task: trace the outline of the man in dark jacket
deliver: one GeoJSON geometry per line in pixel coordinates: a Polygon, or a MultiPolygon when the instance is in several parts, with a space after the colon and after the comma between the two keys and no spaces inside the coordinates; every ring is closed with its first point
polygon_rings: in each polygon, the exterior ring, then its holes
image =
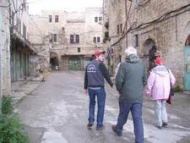
{"type": "Polygon", "coordinates": [[[116,78],[116,87],[120,95],[119,100],[119,106],[120,110],[117,123],[116,125],[112,126],[113,131],[119,136],[123,135],[122,134],[123,127],[127,121],[128,115],[130,111],[131,111],[133,119],[134,128],[135,138],[136,143],[143,143],[144,141],[144,134],[142,116],[142,111],[143,93],[143,89],[146,84],[147,79],[146,74],[145,66],[139,60],[136,49],[132,47],[129,47],[125,52],[127,57],[125,62],[121,64],[118,72],[116,78]]]}
{"type": "Polygon", "coordinates": [[[97,96],[98,106],[97,121],[97,125],[96,129],[99,130],[105,129],[104,128],[103,121],[104,115],[105,101],[106,95],[104,87],[104,77],[110,85],[112,87],[113,85],[106,67],[103,62],[104,60],[104,56],[105,52],[99,50],[95,52],[94,55],[96,59],[92,61],[87,65],[85,75],[84,87],[86,94],[88,89],[90,102],[89,105],[89,116],[88,120],[89,122],[87,126],[89,128],[91,128],[92,127],[95,120],[94,116],[96,100],[96,96],[97,96]]]}

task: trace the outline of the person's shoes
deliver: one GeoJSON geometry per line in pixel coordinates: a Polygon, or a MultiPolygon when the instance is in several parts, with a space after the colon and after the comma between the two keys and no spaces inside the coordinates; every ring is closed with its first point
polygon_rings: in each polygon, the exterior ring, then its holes
{"type": "Polygon", "coordinates": [[[99,127],[96,128],[97,131],[101,131],[105,129],[105,127],[103,126],[99,127]]]}
{"type": "Polygon", "coordinates": [[[92,128],[93,124],[93,122],[89,122],[87,125],[87,128],[90,129],[92,128]]]}
{"type": "Polygon", "coordinates": [[[158,129],[162,129],[162,126],[156,125],[158,126],[154,126],[157,127],[158,129]]]}
{"type": "Polygon", "coordinates": [[[168,123],[164,122],[163,121],[162,127],[167,127],[168,125],[168,123]]]}
{"type": "Polygon", "coordinates": [[[116,128],[116,126],[114,124],[112,127],[113,132],[115,132],[118,136],[122,136],[122,133],[117,131],[116,128]]]}

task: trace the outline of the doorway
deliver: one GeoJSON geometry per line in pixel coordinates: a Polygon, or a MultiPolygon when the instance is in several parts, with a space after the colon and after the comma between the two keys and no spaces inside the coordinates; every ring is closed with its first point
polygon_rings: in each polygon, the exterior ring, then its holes
{"type": "Polygon", "coordinates": [[[50,56],[50,62],[52,70],[58,70],[59,64],[58,55],[55,53],[51,53],[50,56]]]}
{"type": "Polygon", "coordinates": [[[189,35],[186,41],[184,49],[184,67],[185,67],[184,72],[185,76],[184,74],[184,84],[185,90],[190,90],[190,35],[189,35]]]}
{"type": "Polygon", "coordinates": [[[80,58],[76,56],[76,58],[74,55],[72,58],[71,56],[68,60],[68,69],[71,70],[77,70],[77,71],[81,70],[81,59],[80,58]]]}
{"type": "Polygon", "coordinates": [[[147,39],[143,45],[143,48],[141,52],[143,53],[143,57],[142,58],[145,65],[149,72],[155,65],[154,64],[154,59],[155,61],[157,49],[155,45],[156,45],[154,40],[150,38],[148,39],[147,39]]]}

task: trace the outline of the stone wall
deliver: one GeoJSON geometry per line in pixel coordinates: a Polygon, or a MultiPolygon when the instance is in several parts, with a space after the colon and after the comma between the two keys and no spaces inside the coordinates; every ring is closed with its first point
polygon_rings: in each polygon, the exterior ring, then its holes
{"type": "MultiPolygon", "coordinates": [[[[182,0],[184,1],[174,0],[161,1],[159,0],[146,0],[137,2],[138,1],[132,1],[131,9],[128,5],[130,5],[128,1],[127,9],[133,13],[130,16],[127,24],[129,25],[134,22],[133,30],[128,33],[122,41],[112,47],[117,50],[120,48],[114,48],[120,46],[124,48],[130,45],[136,47],[140,56],[148,67],[148,54],[153,42],[157,48],[164,60],[164,64],[172,70],[174,74],[177,79],[177,85],[183,86],[184,82],[184,50],[185,42],[187,38],[190,33],[190,20],[189,16],[190,12],[190,6],[188,6],[190,0],[182,0]],[[136,29],[139,25],[143,25],[137,29],[136,29]],[[125,42],[125,38],[127,39],[125,42]],[[162,20],[158,19],[161,18],[162,20]]],[[[110,28],[109,26],[110,37],[112,37],[116,31],[116,28],[119,22],[125,22],[125,12],[124,1],[117,0],[113,1],[109,0],[109,8],[107,13],[109,13],[108,20],[109,18],[110,28]]],[[[118,37],[114,37],[108,45],[112,44],[116,41],[118,37]]],[[[112,58],[113,62],[117,62],[116,58],[112,58]]],[[[120,53],[116,53],[117,56],[120,53]]]]}
{"type": "MultiPolygon", "coordinates": [[[[95,17],[102,17],[102,12],[101,8],[87,8],[85,12],[75,12],[53,11],[43,11],[41,16],[32,16],[39,29],[37,30],[39,31],[34,31],[34,29],[32,25],[31,24],[29,36],[30,34],[30,40],[36,47],[38,50],[39,46],[40,45],[46,48],[41,48],[47,51],[46,53],[48,54],[55,53],[57,54],[57,59],[59,60],[60,64],[60,65],[65,62],[62,62],[62,57],[65,56],[91,56],[94,52],[97,49],[101,49],[102,47],[102,40],[103,42],[102,33],[102,23],[100,22],[95,22],[95,17]],[[70,35],[79,35],[80,37],[80,42],[78,43],[71,44],[70,41],[70,35]],[[58,35],[57,36],[57,40],[56,42],[52,41],[50,43],[51,36],[54,34],[58,35]],[[93,41],[93,37],[100,37],[100,43],[94,43],[93,41]],[[55,22],[55,15],[59,15],[59,22],[55,22]],[[52,22],[49,22],[49,15],[52,15],[52,22]],[[40,36],[35,36],[37,35],[36,32],[40,36]],[[48,47],[49,44],[49,48],[47,48],[48,47]]],[[[46,57],[51,57],[48,55],[46,55],[46,57]]],[[[62,66],[61,67],[61,69],[65,69],[62,66]]]]}
{"type": "Polygon", "coordinates": [[[8,1],[6,0],[2,0],[1,2],[0,0],[0,5],[6,7],[1,7],[0,10],[0,97],[2,97],[4,95],[10,95],[11,84],[10,67],[10,37],[9,20],[9,8],[5,6],[9,5],[8,1]]]}
{"type": "MultiPolygon", "coordinates": [[[[137,47],[139,51],[140,55],[146,54],[144,52],[144,51],[148,51],[150,47],[147,47],[145,43],[148,39],[152,39],[155,43],[156,46],[161,53],[161,57],[162,56],[164,60],[164,64],[172,70],[175,75],[177,79],[177,85],[179,85],[183,86],[184,78],[184,50],[185,42],[187,38],[190,33],[187,29],[189,29],[188,22],[189,24],[190,19],[188,15],[190,14],[190,7],[187,7],[187,8],[178,12],[174,13],[173,13],[166,18],[161,21],[156,22],[151,24],[144,28],[136,30],[132,33],[130,33],[131,35],[130,40],[129,38],[131,44],[135,46],[135,35],[138,35],[139,39],[139,46],[137,47]]],[[[165,1],[152,0],[143,6],[144,7],[138,6],[136,7],[137,15],[137,25],[138,25],[152,21],[172,11],[174,11],[190,3],[188,2],[190,1],[179,1],[175,0],[175,1],[171,0],[165,1]]]]}
{"type": "Polygon", "coordinates": [[[104,28],[103,28],[104,32],[108,31],[109,33],[109,37],[110,41],[106,41],[104,44],[104,47],[105,49],[109,47],[111,49],[112,53],[110,64],[110,70],[112,75],[114,75],[115,69],[117,67],[118,63],[125,60],[125,56],[124,51],[126,48],[128,44],[128,38],[124,33],[131,27],[131,23],[133,23],[134,17],[134,12],[133,8],[134,6],[132,2],[123,0],[117,0],[113,1],[109,0],[104,0],[103,11],[104,9],[104,26],[105,28],[105,23],[108,22],[109,23],[109,27],[108,30],[104,28]],[[129,20],[126,24],[126,19],[130,19],[129,20]],[[118,42],[117,43],[117,44],[114,43],[118,42]]]}

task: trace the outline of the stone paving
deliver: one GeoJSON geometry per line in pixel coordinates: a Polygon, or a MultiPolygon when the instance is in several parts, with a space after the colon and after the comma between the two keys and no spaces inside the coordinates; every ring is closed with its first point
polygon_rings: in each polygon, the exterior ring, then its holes
{"type": "MultiPolygon", "coordinates": [[[[24,85],[23,89],[17,91],[22,91],[26,95],[25,98],[16,104],[16,112],[18,112],[21,118],[26,130],[28,133],[32,143],[116,143],[134,143],[133,124],[130,116],[128,121],[124,128],[124,132],[122,137],[119,137],[114,134],[111,129],[112,124],[116,124],[118,113],[118,94],[115,88],[106,87],[107,94],[107,98],[105,112],[105,130],[100,132],[95,130],[95,126],[91,131],[86,128],[88,112],[88,97],[83,90],[83,72],[53,72],[45,82],[33,84],[29,83],[24,85]]],[[[160,130],[155,127],[154,104],[151,100],[146,97],[145,96],[143,113],[145,136],[145,143],[189,143],[190,141],[190,95],[184,94],[176,94],[174,101],[172,106],[168,106],[169,118],[169,127],[160,130]]]]}

